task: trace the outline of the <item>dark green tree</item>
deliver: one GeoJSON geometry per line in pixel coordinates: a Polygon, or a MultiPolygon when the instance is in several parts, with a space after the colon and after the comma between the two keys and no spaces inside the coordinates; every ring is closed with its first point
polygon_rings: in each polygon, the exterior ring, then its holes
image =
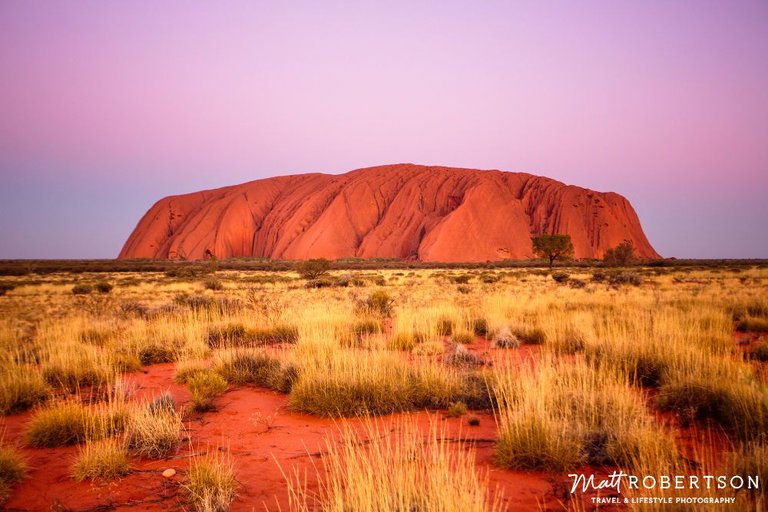
{"type": "Polygon", "coordinates": [[[538,256],[549,260],[550,267],[552,267],[555,260],[560,261],[566,261],[572,259],[574,255],[574,247],[570,235],[564,234],[543,234],[538,236],[532,237],[533,249],[534,253],[538,256]]]}
{"type": "Polygon", "coordinates": [[[606,249],[603,259],[604,263],[609,266],[625,266],[630,263],[634,258],[634,247],[632,241],[625,240],[613,248],[606,249]]]}

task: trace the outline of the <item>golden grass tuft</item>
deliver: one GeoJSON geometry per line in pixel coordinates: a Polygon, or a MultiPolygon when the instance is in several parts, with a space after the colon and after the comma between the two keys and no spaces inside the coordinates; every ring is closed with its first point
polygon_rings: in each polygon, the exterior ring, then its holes
{"type": "Polygon", "coordinates": [[[425,511],[442,511],[493,512],[503,510],[499,497],[490,499],[487,473],[476,470],[474,449],[463,441],[449,438],[445,431],[433,422],[424,434],[413,421],[403,420],[392,424],[369,419],[361,432],[347,424],[341,426],[342,441],[327,439],[327,449],[322,459],[322,471],[317,471],[321,489],[317,495],[309,492],[298,473],[287,475],[291,510],[302,512],[313,510],[332,512],[352,511],[363,512],[391,511],[396,512],[425,511]]]}
{"type": "Polygon", "coordinates": [[[185,486],[189,502],[193,510],[204,512],[224,512],[228,510],[236,495],[237,486],[232,463],[227,455],[208,455],[191,459],[188,480],[185,486]]]}
{"type": "Polygon", "coordinates": [[[90,480],[111,481],[122,477],[130,473],[128,453],[122,441],[113,439],[101,440],[103,441],[88,442],[81,448],[72,470],[73,478],[78,481],[90,480]]]}

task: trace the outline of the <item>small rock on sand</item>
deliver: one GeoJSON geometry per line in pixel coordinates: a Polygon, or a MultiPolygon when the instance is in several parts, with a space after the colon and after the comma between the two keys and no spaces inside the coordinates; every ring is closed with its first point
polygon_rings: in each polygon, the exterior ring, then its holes
{"type": "Polygon", "coordinates": [[[170,478],[174,476],[176,474],[176,470],[172,468],[168,468],[170,469],[166,469],[162,474],[162,476],[166,478],[170,478]]]}

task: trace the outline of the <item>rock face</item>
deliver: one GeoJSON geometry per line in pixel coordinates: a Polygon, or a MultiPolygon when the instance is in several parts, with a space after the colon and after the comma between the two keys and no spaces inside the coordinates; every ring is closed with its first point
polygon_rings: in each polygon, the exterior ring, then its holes
{"type": "Polygon", "coordinates": [[[340,175],[308,174],[268,178],[234,186],[163,198],[144,215],[122,249],[119,258],[201,259],[212,254],[219,258],[251,256],[285,259],[364,257],[395,258],[447,262],[473,262],[504,259],[534,258],[530,236],[542,233],[566,233],[572,236],[576,258],[601,258],[605,250],[625,240],[633,241],[636,254],[644,258],[659,258],[645,236],[630,202],[618,194],[595,192],[542,177],[519,173],[399,164],[362,169],[340,175]]]}

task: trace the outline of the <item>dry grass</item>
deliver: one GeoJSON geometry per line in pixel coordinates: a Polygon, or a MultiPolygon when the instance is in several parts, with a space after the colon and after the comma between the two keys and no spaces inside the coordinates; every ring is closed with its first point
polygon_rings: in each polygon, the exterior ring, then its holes
{"type": "Polygon", "coordinates": [[[0,443],[0,505],[5,501],[12,487],[18,483],[24,478],[26,471],[26,466],[18,452],[18,451],[9,446],[4,445],[0,443]]]}
{"type": "Polygon", "coordinates": [[[108,439],[100,441],[86,443],[80,450],[72,469],[73,478],[78,481],[91,480],[108,481],[118,479],[130,473],[128,453],[121,440],[108,439]]]}
{"type": "Polygon", "coordinates": [[[532,368],[498,370],[494,387],[499,405],[497,416],[499,427],[499,439],[496,455],[497,464],[508,468],[565,471],[584,464],[628,466],[639,460],[663,463],[676,452],[672,436],[665,434],[645,407],[642,396],[631,388],[625,376],[578,360],[572,363],[555,360],[546,356],[532,368]]]}
{"type": "Polygon", "coordinates": [[[15,288],[0,300],[0,414],[13,414],[29,407],[37,407],[23,435],[30,446],[58,446],[124,436],[128,450],[142,457],[162,457],[176,450],[182,427],[176,404],[167,399],[150,407],[130,402],[99,405],[95,401],[111,394],[122,373],[165,361],[175,361],[177,382],[191,384],[199,406],[206,408],[222,387],[216,373],[231,386],[255,385],[285,392],[293,409],[324,416],[347,416],[445,408],[462,401],[470,411],[494,406],[485,386],[493,387],[500,432],[497,460],[502,467],[564,469],[589,461],[658,472],[680,463],[666,429],[690,423],[721,428],[733,443],[745,442],[743,460],[755,463],[768,420],[765,365],[757,348],[746,359],[733,341],[734,328],[759,329],[768,318],[766,295],[768,270],[758,267],[739,269],[632,269],[643,284],[634,287],[593,278],[594,269],[569,268],[570,280],[587,283],[578,288],[555,283],[549,272],[535,269],[431,270],[332,273],[333,283],[346,282],[350,287],[303,288],[293,278],[266,272],[217,272],[223,290],[202,290],[199,277],[142,274],[84,275],[77,278],[92,286],[102,279],[116,284],[110,293],[73,296],[71,275],[6,278],[15,288]],[[669,427],[655,418],[653,408],[674,413],[669,427]],[[478,362],[478,357],[495,363],[491,370],[451,362],[478,362]],[[473,335],[497,340],[496,346],[474,342],[473,335]],[[462,346],[460,357],[443,347],[462,346]]]}
{"type": "Polygon", "coordinates": [[[223,512],[229,510],[231,503],[236,496],[237,486],[232,461],[226,455],[207,455],[201,457],[193,458],[190,463],[188,481],[185,485],[189,502],[193,510],[204,512],[223,512]]]}
{"type": "Polygon", "coordinates": [[[166,407],[159,407],[151,408],[147,405],[133,409],[130,414],[126,426],[125,435],[126,445],[130,451],[140,457],[153,458],[162,458],[172,453],[178,446],[183,426],[180,415],[173,409],[166,407]]]}
{"type": "Polygon", "coordinates": [[[476,469],[474,450],[463,441],[453,442],[441,428],[434,422],[425,434],[411,420],[390,424],[383,421],[367,420],[362,433],[347,424],[341,426],[342,441],[327,440],[327,448],[321,463],[323,472],[317,474],[321,482],[319,493],[308,492],[299,474],[287,475],[292,511],[322,510],[329,512],[342,511],[379,512],[443,511],[447,512],[470,511],[482,512],[503,510],[498,495],[495,500],[490,500],[487,474],[476,469]]]}

